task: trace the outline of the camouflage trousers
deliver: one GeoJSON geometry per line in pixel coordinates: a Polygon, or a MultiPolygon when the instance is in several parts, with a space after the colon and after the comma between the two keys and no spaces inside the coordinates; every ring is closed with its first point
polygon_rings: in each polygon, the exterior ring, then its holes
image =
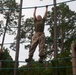
{"type": "Polygon", "coordinates": [[[32,41],[31,46],[29,52],[29,58],[32,58],[36,48],[39,43],[39,57],[46,55],[45,54],[44,48],[45,46],[45,34],[42,32],[35,32],[35,33],[32,38],[32,41]]]}

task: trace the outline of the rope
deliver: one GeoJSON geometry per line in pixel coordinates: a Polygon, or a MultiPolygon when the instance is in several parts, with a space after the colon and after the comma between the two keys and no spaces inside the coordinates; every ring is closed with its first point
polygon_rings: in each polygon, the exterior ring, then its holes
{"type": "MultiPolygon", "coordinates": [[[[42,69],[49,68],[52,69],[50,68],[54,69],[54,68],[58,69],[61,68],[59,69],[65,68],[69,68],[76,67],[76,66],[64,66],[52,67],[30,67],[30,66],[26,68],[16,68],[18,70],[26,70],[30,69],[28,70],[35,69],[42,69]]],[[[0,70],[13,70],[14,68],[0,68],[0,70]]]]}
{"type": "MultiPolygon", "coordinates": [[[[75,67],[76,68],[76,66],[56,66],[56,67],[51,66],[51,67],[46,66],[44,63],[42,66],[39,67],[34,67],[32,66],[32,63],[30,64],[30,66],[27,66],[26,68],[16,68],[16,70],[26,70],[27,72],[28,70],[35,70],[36,69],[36,70],[45,69],[47,68],[47,69],[63,69],[63,68],[72,68],[75,67]]],[[[76,57],[65,57],[65,58],[60,58],[55,60],[64,60],[64,59],[76,58],[76,57]]],[[[0,68],[0,70],[14,70],[14,68],[0,68]]],[[[3,61],[3,62],[16,62],[11,60],[0,60],[0,61],[3,61]]],[[[25,61],[16,61],[21,63],[25,63],[25,61]]],[[[74,74],[70,74],[70,75],[74,75],[74,74]]],[[[69,75],[69,74],[68,74],[69,75]]]]}
{"type": "MultiPolygon", "coordinates": [[[[40,8],[48,6],[53,6],[55,4],[51,4],[47,5],[40,6],[28,7],[24,7],[21,9],[29,9],[36,8],[34,7],[40,8]]],[[[64,3],[68,3],[71,2],[76,1],[76,0],[69,0],[67,1],[61,2],[56,4],[56,5],[64,3]]],[[[18,10],[14,8],[13,8],[0,8],[0,10],[18,10]]],[[[21,8],[17,8],[19,9],[21,8]]]]}
{"type": "MultiPolygon", "coordinates": [[[[4,43],[4,45],[7,45],[12,44],[14,43],[4,43]]],[[[23,43],[27,43],[31,41],[26,41],[23,43]]],[[[19,42],[22,43],[24,42],[19,42]]]]}

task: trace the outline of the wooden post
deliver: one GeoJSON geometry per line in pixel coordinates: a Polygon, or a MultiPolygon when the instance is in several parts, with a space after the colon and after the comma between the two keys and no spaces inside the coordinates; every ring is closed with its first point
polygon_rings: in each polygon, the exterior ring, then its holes
{"type": "MultiPolygon", "coordinates": [[[[57,59],[58,58],[57,45],[57,13],[56,4],[56,0],[53,0],[54,6],[54,58],[57,59]]],[[[55,75],[58,75],[58,68],[56,68],[55,71],[55,75]]],[[[57,61],[55,67],[57,67],[57,63],[58,65],[57,61]]]]}
{"type": "Polygon", "coordinates": [[[72,54],[72,63],[73,75],[76,75],[76,41],[71,44],[72,54]]]}
{"type": "MultiPolygon", "coordinates": [[[[0,49],[0,61],[1,59],[1,54],[2,52],[0,47],[0,49]]],[[[1,67],[1,60],[0,62],[0,69],[1,67]]],[[[1,43],[0,45],[1,47],[1,43]]]]}
{"type": "Polygon", "coordinates": [[[20,0],[20,8],[19,15],[18,26],[17,35],[16,48],[16,49],[15,62],[14,71],[14,75],[18,75],[18,67],[19,61],[18,63],[19,55],[19,51],[20,45],[20,41],[21,35],[20,37],[21,25],[21,21],[22,9],[22,4],[23,0],[20,0]]]}
{"type": "Polygon", "coordinates": [[[1,43],[0,46],[0,69],[2,66],[2,60],[1,62],[2,58],[3,52],[1,49],[1,43]]]}

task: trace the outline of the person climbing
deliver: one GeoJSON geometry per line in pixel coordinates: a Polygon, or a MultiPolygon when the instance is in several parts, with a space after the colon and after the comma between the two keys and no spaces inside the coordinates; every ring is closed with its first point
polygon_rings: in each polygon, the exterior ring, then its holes
{"type": "Polygon", "coordinates": [[[44,24],[47,16],[48,6],[46,6],[46,10],[44,15],[42,19],[41,15],[38,15],[36,18],[36,11],[37,7],[35,7],[33,16],[34,16],[35,32],[35,33],[32,38],[32,41],[31,46],[29,51],[29,55],[28,59],[24,60],[27,62],[30,62],[31,61],[36,48],[39,43],[39,58],[40,56],[39,61],[41,63],[43,63],[43,60],[46,56],[44,49],[45,49],[45,40],[44,27],[45,24],[44,24]]]}

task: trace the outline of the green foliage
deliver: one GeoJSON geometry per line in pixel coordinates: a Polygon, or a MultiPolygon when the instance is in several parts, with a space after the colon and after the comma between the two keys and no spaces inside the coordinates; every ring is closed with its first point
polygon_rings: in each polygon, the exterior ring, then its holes
{"type": "Polygon", "coordinates": [[[23,70],[20,70],[19,73],[21,75],[27,74],[25,75],[46,75],[50,74],[50,72],[51,70],[47,68],[46,64],[40,64],[39,62],[35,61],[30,64],[25,66],[19,67],[21,68],[25,68],[24,72],[23,70]]]}
{"type": "MultiPolygon", "coordinates": [[[[34,19],[32,17],[31,18],[28,18],[25,21],[21,29],[21,40],[20,41],[23,43],[23,42],[28,42],[31,43],[32,40],[32,37],[34,32],[34,28],[36,27],[34,26],[34,19]],[[22,42],[22,41],[24,41],[22,42]]],[[[30,44],[25,45],[25,47],[26,49],[29,48],[29,46],[30,44]]]]}
{"type": "MultiPolygon", "coordinates": [[[[5,30],[6,27],[7,32],[6,30],[6,35],[8,33],[10,35],[14,35],[14,37],[16,37],[18,26],[19,12],[19,8],[20,6],[17,2],[16,4],[16,0],[0,0],[0,5],[1,3],[0,10],[1,8],[0,13],[2,16],[3,14],[3,18],[0,22],[0,35],[4,34],[5,30]],[[8,19],[8,23],[7,21],[8,19]],[[7,24],[7,28],[6,26],[7,24]],[[6,22],[5,23],[5,21],[6,21],[6,22]]],[[[15,44],[15,40],[14,43],[12,44],[11,44],[10,48],[15,50],[14,48],[16,47],[14,46],[15,44]],[[12,47],[13,47],[13,48],[12,48],[12,47]]],[[[23,17],[24,17],[22,14],[21,19],[21,20],[22,26],[24,21],[23,17]]],[[[16,41],[16,38],[14,38],[15,39],[16,41]]],[[[23,36],[22,34],[21,36],[23,36]]]]}
{"type": "Polygon", "coordinates": [[[32,62],[29,64],[25,65],[19,68],[22,70],[19,70],[19,75],[25,75],[23,74],[28,75],[54,75],[55,73],[56,68],[58,72],[58,75],[71,75],[72,73],[72,69],[71,65],[72,66],[71,59],[70,55],[69,57],[70,53],[69,51],[65,51],[63,52],[58,55],[58,59],[57,60],[55,59],[49,60],[51,61],[44,62],[44,64],[41,64],[37,61],[32,62]]]}
{"type": "Polygon", "coordinates": [[[16,3],[16,0],[0,0],[0,5],[1,3],[0,10],[1,8],[0,13],[0,14],[4,16],[3,17],[4,19],[0,21],[1,28],[0,26],[1,33],[0,31],[0,33],[3,34],[5,30],[4,29],[6,25],[5,23],[5,19],[7,22],[7,15],[9,15],[9,17],[7,29],[7,33],[12,34],[12,35],[16,33],[16,28],[14,31],[14,27],[17,27],[18,25],[18,17],[19,11],[18,7],[19,9],[19,4],[16,3]],[[4,9],[9,9],[7,10],[4,9]]]}
{"type": "Polygon", "coordinates": [[[72,66],[71,68],[72,64],[71,61],[72,57],[71,59],[70,54],[71,54],[70,51],[66,50],[67,51],[61,52],[59,55],[59,59],[61,60],[58,60],[58,65],[61,66],[62,66],[62,68],[58,70],[62,73],[62,75],[64,75],[64,73],[65,71],[65,75],[69,74],[72,74],[72,66]],[[63,67],[64,67],[64,68],[63,69],[63,67]],[[61,72],[61,71],[62,71],[63,72],[61,72]]]}
{"type": "Polygon", "coordinates": [[[13,75],[13,73],[14,71],[10,69],[9,71],[9,68],[14,68],[14,65],[13,60],[9,54],[8,49],[4,49],[3,55],[2,56],[2,60],[5,60],[3,61],[2,62],[2,68],[1,66],[2,69],[0,71],[0,75],[9,75],[7,74],[12,75],[13,75]],[[10,60],[10,61],[9,62],[9,60],[10,60]],[[4,68],[5,68],[5,69],[4,70],[4,68]]]}
{"type": "MultiPolygon", "coordinates": [[[[70,50],[70,46],[73,40],[75,40],[76,34],[76,12],[71,10],[68,5],[67,5],[64,3],[57,6],[57,46],[59,47],[57,47],[60,51],[69,50],[70,50]]],[[[51,26],[48,28],[48,29],[50,33],[51,37],[50,35],[51,38],[49,39],[52,40],[50,39],[55,37],[54,36],[54,10],[53,12],[54,8],[53,7],[51,12],[50,10],[47,15],[47,25],[51,26]]],[[[49,45],[49,42],[51,46],[52,44],[53,46],[53,42],[54,38],[50,43],[50,41],[49,40],[47,45],[49,45]]]]}

